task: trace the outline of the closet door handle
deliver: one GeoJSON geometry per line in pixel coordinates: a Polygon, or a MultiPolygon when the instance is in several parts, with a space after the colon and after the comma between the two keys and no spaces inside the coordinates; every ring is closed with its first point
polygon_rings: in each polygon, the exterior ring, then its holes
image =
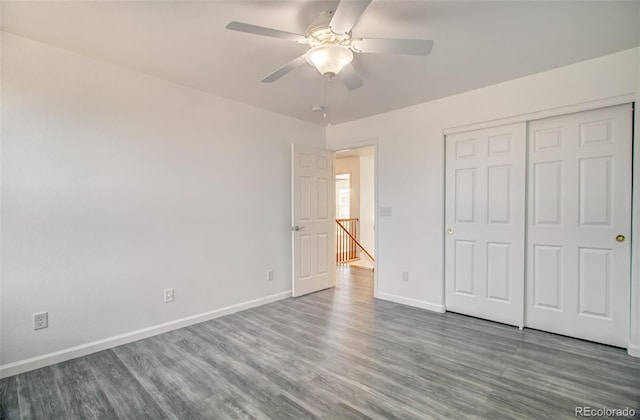
{"type": "Polygon", "coordinates": [[[455,231],[451,228],[448,228],[447,230],[447,234],[452,235],[454,232],[455,231]]]}
{"type": "Polygon", "coordinates": [[[616,241],[619,242],[624,242],[626,238],[624,235],[620,234],[616,236],[616,241]]]}

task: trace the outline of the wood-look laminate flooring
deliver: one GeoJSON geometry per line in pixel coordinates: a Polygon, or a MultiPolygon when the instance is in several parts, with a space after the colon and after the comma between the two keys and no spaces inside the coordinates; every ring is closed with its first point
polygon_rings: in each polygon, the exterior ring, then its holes
{"type": "Polygon", "coordinates": [[[532,330],[520,331],[516,328],[451,313],[438,314],[372,298],[372,272],[339,267],[338,287],[302,297],[287,299],[2,380],[0,384],[0,397],[6,419],[341,419],[513,418],[552,419],[574,418],[574,406],[619,408],[630,407],[640,411],[640,360],[627,355],[624,350],[532,330]]]}

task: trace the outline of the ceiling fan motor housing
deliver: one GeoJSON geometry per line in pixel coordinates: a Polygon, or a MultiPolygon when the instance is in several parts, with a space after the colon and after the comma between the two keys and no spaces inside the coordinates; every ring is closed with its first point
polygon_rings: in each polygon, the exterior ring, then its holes
{"type": "Polygon", "coordinates": [[[330,25],[333,15],[333,11],[325,11],[313,22],[308,26],[306,35],[310,49],[305,56],[307,62],[313,66],[324,76],[330,78],[335,76],[342,68],[353,60],[353,54],[351,46],[351,32],[343,34],[338,34],[332,31],[330,25]]]}
{"type": "Polygon", "coordinates": [[[308,26],[306,34],[307,39],[310,46],[313,47],[330,44],[335,45],[339,45],[347,48],[351,48],[351,32],[340,34],[336,33],[331,30],[330,23],[333,16],[333,11],[326,11],[321,13],[319,17],[308,26]]]}
{"type": "Polygon", "coordinates": [[[321,30],[329,27],[333,15],[333,11],[323,11],[314,21],[310,23],[306,30],[307,37],[308,36],[313,33],[317,30],[321,30]]]}

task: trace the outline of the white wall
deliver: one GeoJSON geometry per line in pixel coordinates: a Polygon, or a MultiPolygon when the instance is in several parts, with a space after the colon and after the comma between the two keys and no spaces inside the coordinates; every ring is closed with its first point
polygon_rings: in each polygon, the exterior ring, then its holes
{"type": "Polygon", "coordinates": [[[0,373],[7,375],[213,316],[222,308],[229,310],[287,296],[291,284],[290,205],[290,143],[324,146],[323,128],[180,86],[35,42],[2,33],[2,229],[0,373]],[[31,323],[32,312],[49,311],[49,329],[33,331],[31,323]],[[164,288],[175,288],[175,303],[163,304],[164,288]],[[268,269],[275,271],[275,280],[267,282],[268,269]]]}
{"type": "MultiPolygon", "coordinates": [[[[375,198],[374,193],[375,187],[374,158],[371,156],[360,156],[360,242],[367,251],[375,258],[374,240],[375,234],[374,228],[375,218],[375,198]]],[[[365,267],[374,268],[373,262],[362,252],[361,259],[357,265],[365,267]]]]}
{"type": "MultiPolygon", "coordinates": [[[[640,89],[638,82],[638,49],[633,49],[473,91],[344,124],[333,126],[327,130],[327,147],[334,151],[377,140],[378,148],[378,206],[392,206],[392,217],[378,217],[378,242],[378,297],[439,311],[444,310],[443,253],[444,217],[444,129],[494,120],[637,93],[640,89]],[[402,282],[402,271],[409,271],[409,282],[402,282]]],[[[635,286],[640,284],[640,275],[636,271],[635,286]]],[[[636,129],[640,124],[636,112],[636,129]]],[[[635,291],[637,298],[640,303],[640,292],[635,291]]],[[[636,340],[640,340],[640,333],[636,333],[636,340]]],[[[640,328],[639,320],[635,328],[640,328]]]]}

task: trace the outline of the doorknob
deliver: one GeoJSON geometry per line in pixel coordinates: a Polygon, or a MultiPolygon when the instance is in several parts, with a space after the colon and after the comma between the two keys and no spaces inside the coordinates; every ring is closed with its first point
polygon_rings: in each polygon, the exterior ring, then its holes
{"type": "Polygon", "coordinates": [[[616,241],[620,242],[624,242],[626,238],[624,235],[620,234],[616,236],[616,241]]]}
{"type": "Polygon", "coordinates": [[[292,230],[297,231],[299,231],[305,228],[304,226],[300,226],[296,225],[297,226],[294,226],[292,230]]]}
{"type": "Polygon", "coordinates": [[[455,231],[451,228],[448,228],[447,230],[447,234],[452,235],[454,232],[455,231]]]}

